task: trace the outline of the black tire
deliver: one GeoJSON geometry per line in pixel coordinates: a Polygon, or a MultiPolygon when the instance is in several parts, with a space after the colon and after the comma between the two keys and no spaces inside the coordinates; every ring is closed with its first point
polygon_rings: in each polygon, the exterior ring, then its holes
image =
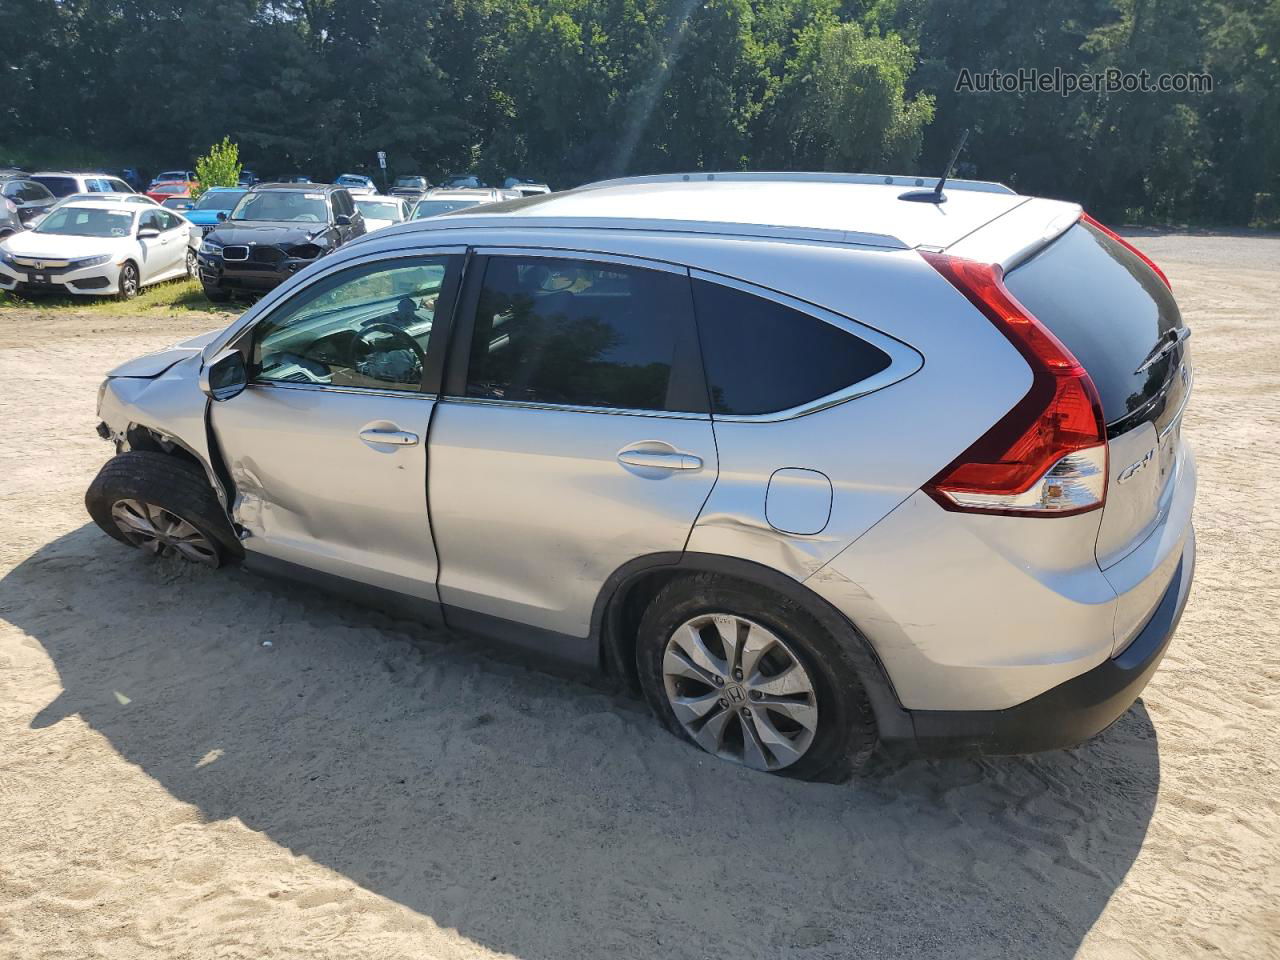
{"type": "Polygon", "coordinates": [[[640,685],[651,708],[668,730],[693,744],[693,740],[673,712],[664,689],[662,665],[667,643],[676,628],[701,614],[726,613],[748,618],[773,632],[789,646],[813,681],[818,705],[818,725],[808,750],[797,762],[772,772],[799,779],[842,783],[865,765],[875,750],[877,738],[873,709],[856,670],[840,642],[800,605],[751,584],[715,574],[695,574],[672,581],[658,593],[645,611],[638,631],[636,657],[640,685]]]}
{"type": "Polygon", "coordinates": [[[115,456],[103,466],[86,493],[85,505],[94,522],[108,535],[130,546],[138,545],[122,531],[113,518],[112,509],[119,501],[129,499],[156,505],[194,526],[215,549],[217,559],[210,566],[220,566],[241,556],[242,551],[223,509],[202,469],[190,462],[173,455],[147,451],[130,451],[115,456]]]}
{"type": "Polygon", "coordinates": [[[138,267],[131,261],[127,261],[121,268],[119,276],[117,298],[122,301],[130,300],[136,297],[141,287],[138,267]]]}
{"type": "Polygon", "coordinates": [[[231,298],[231,294],[217,285],[211,285],[202,281],[202,286],[207,299],[215,303],[223,303],[228,302],[231,298]]]}

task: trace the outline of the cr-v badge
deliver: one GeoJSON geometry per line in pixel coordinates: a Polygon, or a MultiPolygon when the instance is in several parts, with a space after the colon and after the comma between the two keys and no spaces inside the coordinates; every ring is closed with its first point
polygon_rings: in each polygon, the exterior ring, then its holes
{"type": "Polygon", "coordinates": [[[1124,468],[1119,474],[1117,480],[1118,485],[1126,482],[1146,468],[1154,458],[1156,454],[1156,449],[1152,448],[1139,460],[1124,468]]]}

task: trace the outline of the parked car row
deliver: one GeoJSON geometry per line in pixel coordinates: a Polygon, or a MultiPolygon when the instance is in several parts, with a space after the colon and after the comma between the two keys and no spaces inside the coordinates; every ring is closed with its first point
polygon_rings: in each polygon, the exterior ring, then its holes
{"type": "Polygon", "coordinates": [[[207,296],[218,303],[238,292],[261,293],[354,238],[390,225],[550,191],[545,184],[508,177],[506,188],[485,187],[475,175],[449,175],[443,187],[431,187],[426,176],[399,176],[390,195],[380,194],[371,177],[344,172],[331,184],[314,183],[306,174],[288,174],[271,183],[260,183],[251,171],[244,171],[237,187],[211,187],[201,192],[193,170],[162,170],[140,194],[121,178],[105,173],[62,171],[28,173],[0,170],[0,263],[5,269],[0,289],[28,293],[54,290],[82,295],[108,293],[127,298],[149,283],[182,275],[198,277],[207,296]],[[184,230],[188,241],[161,254],[151,247],[169,247],[171,231],[184,230]],[[139,212],[144,206],[164,210],[166,219],[139,212]],[[74,210],[50,220],[49,215],[63,209],[74,210]]]}

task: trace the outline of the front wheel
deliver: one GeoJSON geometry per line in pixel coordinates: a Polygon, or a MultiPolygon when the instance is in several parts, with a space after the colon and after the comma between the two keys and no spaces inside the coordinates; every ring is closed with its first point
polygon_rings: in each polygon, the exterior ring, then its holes
{"type": "Polygon", "coordinates": [[[222,508],[201,467],[171,455],[147,451],[130,451],[112,458],[103,467],[86,493],[85,504],[92,518],[105,533],[121,542],[157,556],[170,557],[216,568],[239,553],[238,543],[222,508]]]}
{"type": "Polygon", "coordinates": [[[186,270],[186,277],[189,279],[199,279],[199,267],[197,254],[192,248],[188,247],[186,254],[186,260],[185,264],[186,270]]]}
{"type": "Polygon", "coordinates": [[[123,301],[131,300],[136,297],[140,288],[140,276],[137,266],[131,262],[126,262],[120,269],[117,298],[123,301]]]}
{"type": "Polygon", "coordinates": [[[877,744],[874,717],[864,687],[838,640],[798,604],[728,577],[700,574],[673,581],[661,590],[644,613],[638,633],[636,656],[640,682],[650,706],[669,730],[715,756],[762,771],[811,780],[842,781],[866,763],[877,744]]]}

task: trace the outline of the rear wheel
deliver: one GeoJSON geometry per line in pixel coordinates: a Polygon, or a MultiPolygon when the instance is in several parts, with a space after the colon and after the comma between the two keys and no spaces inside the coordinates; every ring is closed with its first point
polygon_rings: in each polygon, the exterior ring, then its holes
{"type": "Polygon", "coordinates": [[[798,604],[731,578],[700,574],[674,581],[659,592],[643,615],[637,639],[637,668],[647,701],[668,729],[715,756],[760,770],[805,779],[844,781],[868,760],[877,742],[874,719],[866,692],[838,641],[798,604]]]}
{"type": "Polygon", "coordinates": [[[140,288],[140,276],[137,266],[131,262],[126,262],[120,269],[117,297],[121,300],[130,300],[136,297],[140,288]]]}
{"type": "Polygon", "coordinates": [[[116,456],[105,464],[86,493],[86,508],[103,532],[122,542],[158,556],[171,557],[215,568],[239,553],[238,542],[203,471],[194,464],[171,455],[146,451],[131,451],[116,456]]]}

